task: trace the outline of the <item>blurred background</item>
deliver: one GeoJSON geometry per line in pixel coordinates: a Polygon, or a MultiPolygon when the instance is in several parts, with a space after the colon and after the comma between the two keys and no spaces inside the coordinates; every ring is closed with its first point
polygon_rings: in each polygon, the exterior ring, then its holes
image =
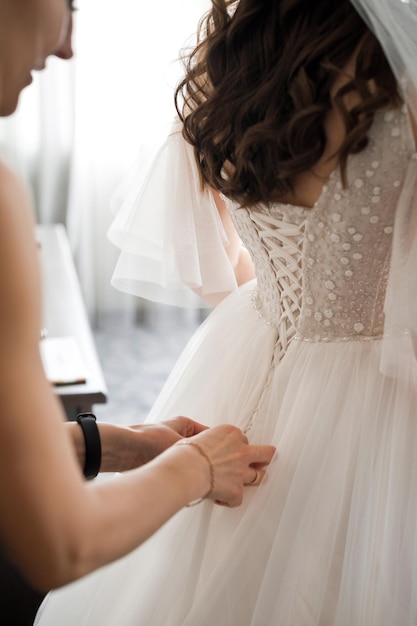
{"type": "Polygon", "coordinates": [[[159,144],[163,141],[175,113],[173,97],[174,88],[181,74],[180,51],[195,43],[198,21],[209,6],[209,0],[192,0],[145,2],[134,0],[78,0],[74,28],[74,59],[68,62],[53,58],[48,60],[47,69],[36,75],[33,84],[22,93],[17,112],[9,118],[0,120],[0,151],[25,180],[33,193],[37,222],[42,223],[61,223],[65,225],[109,392],[109,403],[99,407],[98,416],[128,423],[143,419],[186,341],[205,316],[201,310],[185,310],[149,303],[116,291],[109,283],[117,257],[117,250],[108,242],[106,233],[112,220],[110,201],[112,194],[130,166],[138,160],[146,167],[159,144]]]}

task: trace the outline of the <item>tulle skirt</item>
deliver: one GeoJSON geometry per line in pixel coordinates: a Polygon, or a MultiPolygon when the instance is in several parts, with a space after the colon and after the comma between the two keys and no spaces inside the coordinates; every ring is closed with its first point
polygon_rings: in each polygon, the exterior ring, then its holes
{"type": "Polygon", "coordinates": [[[148,420],[183,414],[210,425],[229,422],[245,430],[251,443],[273,443],[278,451],[260,487],[246,489],[243,505],[235,509],[220,508],[208,501],[180,512],[143,545],[121,560],[48,595],[38,614],[38,626],[341,626],[415,626],[417,619],[417,378],[415,368],[399,381],[380,374],[381,343],[377,340],[325,342],[294,339],[284,357],[276,363],[278,330],[260,319],[251,302],[253,283],[248,284],[222,302],[194,335],[174,369],[148,420]]]}

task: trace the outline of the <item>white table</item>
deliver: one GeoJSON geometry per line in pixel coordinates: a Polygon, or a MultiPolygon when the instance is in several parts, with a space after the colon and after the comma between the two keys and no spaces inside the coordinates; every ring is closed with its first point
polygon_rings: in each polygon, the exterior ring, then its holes
{"type": "Polygon", "coordinates": [[[74,419],[79,412],[91,412],[94,404],[107,402],[107,389],[95,346],[94,340],[82,295],[65,228],[60,223],[51,225],[37,225],[36,231],[41,263],[43,298],[43,325],[46,329],[48,338],[61,337],[72,337],[78,347],[87,371],[86,383],[77,384],[67,384],[54,387],[64,406],[68,419],[74,419]]]}

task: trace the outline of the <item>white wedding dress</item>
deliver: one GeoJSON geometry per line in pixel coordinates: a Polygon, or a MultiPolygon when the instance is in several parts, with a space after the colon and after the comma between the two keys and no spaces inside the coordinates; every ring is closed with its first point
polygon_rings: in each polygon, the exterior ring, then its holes
{"type": "Polygon", "coordinates": [[[49,595],[40,610],[37,626],[415,626],[417,622],[417,366],[410,362],[401,377],[388,377],[381,372],[381,351],[384,328],[384,303],[390,264],[395,210],[410,164],[416,161],[416,152],[406,108],[376,114],[367,149],[348,159],[348,190],[342,188],[339,170],[333,172],[313,209],[277,204],[254,212],[227,202],[235,225],[256,266],[257,279],[237,289],[224,253],[224,235],[208,196],[199,197],[192,152],[175,130],[159,153],[140,193],[131,191],[118,213],[110,236],[124,249],[113,281],[116,286],[161,300],[166,286],[168,302],[179,303],[182,281],[200,292],[230,292],[212,312],[185,348],[148,420],[184,414],[210,425],[231,422],[244,430],[252,443],[274,443],[278,452],[259,488],[246,488],[243,506],[232,510],[208,502],[181,511],[141,547],[123,559],[49,595]]]}

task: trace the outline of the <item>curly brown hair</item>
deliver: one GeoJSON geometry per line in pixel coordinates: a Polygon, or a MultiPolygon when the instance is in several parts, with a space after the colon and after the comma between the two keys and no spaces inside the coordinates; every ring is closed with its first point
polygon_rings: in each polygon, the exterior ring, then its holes
{"type": "Polygon", "coordinates": [[[185,75],[174,93],[177,111],[183,123],[183,136],[194,147],[203,185],[209,185],[245,206],[275,202],[292,192],[297,175],[310,170],[318,162],[326,147],[325,117],[334,105],[341,111],[346,129],[345,139],[337,155],[345,185],[348,155],[364,150],[368,141],[367,135],[377,110],[399,104],[400,98],[395,79],[378,42],[348,0],[212,0],[212,9],[200,20],[198,45],[185,59],[185,75]],[[330,92],[332,86],[357,50],[355,78],[344,84],[331,99],[330,92]],[[345,95],[355,90],[360,96],[360,103],[349,111],[344,104],[345,95]]]}

